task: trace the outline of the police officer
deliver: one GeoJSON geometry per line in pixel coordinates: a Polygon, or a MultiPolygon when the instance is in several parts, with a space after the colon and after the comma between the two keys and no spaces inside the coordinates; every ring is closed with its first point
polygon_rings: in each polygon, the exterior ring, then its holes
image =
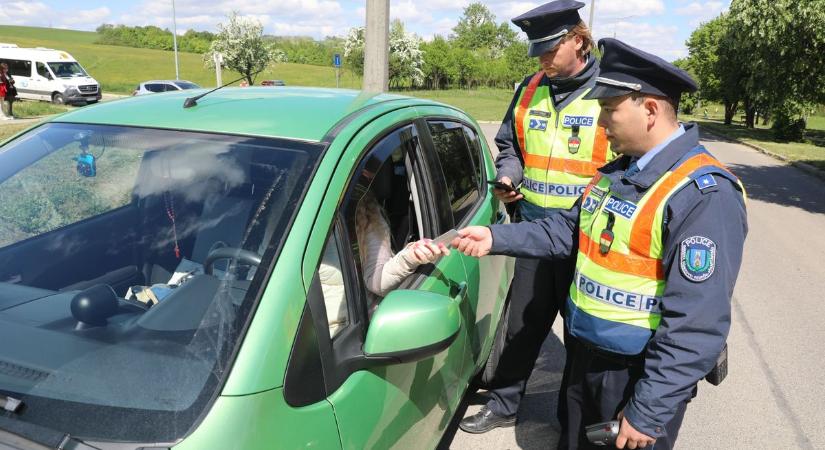
{"type": "Polygon", "coordinates": [[[570,366],[566,391],[570,448],[590,448],[583,431],[585,425],[615,419],[621,421],[617,448],[642,448],[655,443],[655,449],[673,448],[688,401],[696,394],[697,383],[711,371],[724,347],[730,324],[730,300],[740,265],[747,224],[743,189],[738,179],[699,144],[696,124],[679,124],[676,114],[680,93],[697,89],[690,75],[659,58],[610,38],[599,41],[603,56],[600,76],[587,98],[597,98],[601,106],[599,123],[606,128],[613,150],[624,155],[599,170],[573,208],[534,222],[463,229],[453,244],[460,252],[479,257],[489,253],[556,259],[577,255],[576,272],[568,293],[565,323],[567,332],[578,342],[570,366]]]}
{"type": "MultiPolygon", "coordinates": [[[[583,98],[594,87],[599,68],[598,61],[591,55],[592,37],[577,13],[584,3],[570,0],[558,0],[542,5],[512,20],[529,37],[529,56],[540,58],[541,70],[525,78],[513,98],[496,138],[499,154],[496,160],[497,180],[512,187],[521,185],[519,192],[494,189],[494,194],[504,202],[515,205],[522,220],[533,220],[546,217],[553,212],[570,208],[583,191],[597,169],[613,158],[603,128],[597,127],[598,101],[583,98]]],[[[573,272],[574,259],[560,259],[553,262],[532,258],[518,258],[508,300],[509,314],[504,343],[492,382],[498,387],[489,391],[490,400],[478,413],[461,421],[460,429],[473,433],[483,433],[496,427],[514,425],[518,408],[540,349],[550,330],[557,312],[562,308],[573,272]]],[[[559,417],[563,422],[564,408],[562,400],[559,404],[559,417]]]]}

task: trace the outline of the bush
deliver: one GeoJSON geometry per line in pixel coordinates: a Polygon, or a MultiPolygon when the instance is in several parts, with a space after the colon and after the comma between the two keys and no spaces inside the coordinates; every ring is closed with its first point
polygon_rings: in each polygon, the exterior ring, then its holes
{"type": "Polygon", "coordinates": [[[806,127],[806,121],[802,118],[794,118],[789,115],[782,112],[776,114],[772,128],[775,139],[782,141],[787,141],[800,142],[804,140],[804,135],[806,127]]]}

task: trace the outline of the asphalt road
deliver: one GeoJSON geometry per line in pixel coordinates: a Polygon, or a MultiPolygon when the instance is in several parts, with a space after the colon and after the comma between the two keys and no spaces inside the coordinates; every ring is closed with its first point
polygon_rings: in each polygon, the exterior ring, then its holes
{"type": "MultiPolygon", "coordinates": [[[[741,145],[723,141],[709,135],[703,135],[703,144],[741,178],[747,189],[750,232],[747,239],[743,264],[733,297],[733,323],[729,340],[729,376],[718,388],[701,382],[698,396],[690,403],[677,443],[678,448],[744,449],[759,448],[825,449],[825,434],[819,431],[825,424],[825,270],[825,182],[786,164],[741,145]]],[[[554,326],[555,334],[548,337],[528,385],[528,389],[515,427],[495,430],[482,435],[471,435],[457,430],[457,419],[441,443],[444,449],[555,449],[559,428],[554,415],[564,352],[559,336],[561,328],[558,322],[554,326]]],[[[485,401],[482,392],[466,396],[463,415],[475,413],[485,401]]],[[[492,149],[497,125],[484,124],[483,128],[492,149]]]]}

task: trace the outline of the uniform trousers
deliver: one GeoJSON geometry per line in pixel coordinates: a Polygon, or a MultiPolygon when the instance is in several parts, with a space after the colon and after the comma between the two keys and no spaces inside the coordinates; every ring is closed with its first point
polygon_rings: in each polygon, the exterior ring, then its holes
{"type": "MultiPolygon", "coordinates": [[[[514,276],[508,296],[509,317],[507,324],[505,342],[494,377],[494,385],[498,387],[488,392],[490,399],[486,406],[497,416],[511,416],[516,414],[525,391],[527,383],[543,343],[547,337],[557,314],[563,308],[569,291],[576,260],[551,261],[528,258],[516,258],[514,276]]],[[[560,422],[564,418],[566,409],[560,396],[557,412],[560,422]]]]}
{"type": "MultiPolygon", "coordinates": [[[[588,441],[584,430],[587,425],[614,420],[632,396],[634,387],[643,374],[643,361],[640,357],[635,360],[618,355],[613,356],[590,348],[568,336],[568,340],[573,342],[576,347],[569,370],[565,396],[568,410],[566,430],[568,434],[560,440],[559,449],[602,449],[606,447],[593,445],[588,441]]],[[[673,449],[687,406],[687,401],[678,406],[675,416],[665,426],[665,436],[658,438],[653,446],[646,449],[663,450],[673,449]]]]}

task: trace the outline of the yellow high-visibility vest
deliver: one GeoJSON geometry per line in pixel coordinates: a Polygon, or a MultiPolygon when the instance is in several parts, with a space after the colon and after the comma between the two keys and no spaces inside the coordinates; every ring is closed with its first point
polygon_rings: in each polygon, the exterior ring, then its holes
{"type": "Polygon", "coordinates": [[[600,108],[597,100],[586,100],[582,98],[589,90],[585,91],[560,110],[555,110],[550,87],[539,85],[544,75],[542,70],[532,77],[526,88],[522,89],[514,109],[514,124],[524,163],[524,179],[520,190],[526,201],[543,208],[570,208],[581,194],[598,169],[614,158],[606,138],[604,129],[597,125],[600,108]]]}
{"type": "Polygon", "coordinates": [[[666,283],[662,259],[664,254],[662,234],[665,209],[668,200],[700,174],[716,173],[735,181],[744,195],[744,188],[736,177],[701,147],[697,147],[679,164],[675,166],[652,185],[636,204],[610,191],[610,180],[598,173],[585,190],[580,208],[579,245],[574,280],[570,287],[566,322],[569,332],[577,338],[604,350],[627,355],[636,355],[642,352],[661,320],[660,306],[666,283]]]}

